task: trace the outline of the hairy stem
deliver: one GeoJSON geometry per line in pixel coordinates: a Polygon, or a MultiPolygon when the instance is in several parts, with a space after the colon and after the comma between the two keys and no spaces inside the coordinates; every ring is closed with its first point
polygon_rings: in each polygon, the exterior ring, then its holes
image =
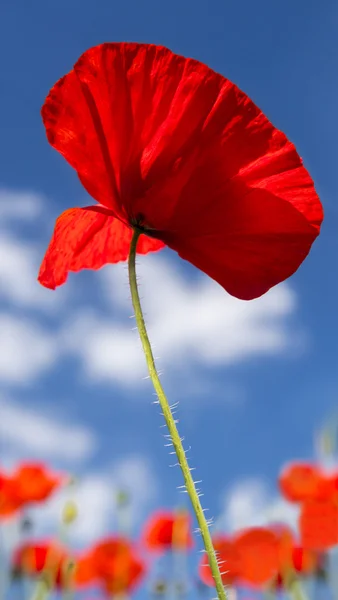
{"type": "Polygon", "coordinates": [[[200,529],[212,574],[214,580],[219,600],[226,600],[226,596],[218,564],[209,529],[190,470],[182,443],[167,399],[160,381],[156,368],[151,346],[147,332],[140,302],[137,284],[135,263],[137,242],[140,235],[139,231],[135,229],[131,241],[128,265],[129,269],[129,279],[132,301],[137,325],[143,348],[147,364],[150,377],[159,400],[160,404],[183,475],[187,492],[190,498],[200,529]]]}

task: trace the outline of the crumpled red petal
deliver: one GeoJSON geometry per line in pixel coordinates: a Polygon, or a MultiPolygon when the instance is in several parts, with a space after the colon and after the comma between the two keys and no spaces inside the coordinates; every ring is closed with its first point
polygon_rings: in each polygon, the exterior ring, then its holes
{"type": "Polygon", "coordinates": [[[262,112],[236,85],[199,62],[176,55],[166,48],[146,44],[112,43],[93,47],[83,54],[72,71],[55,85],[46,100],[42,113],[49,141],[77,171],[82,183],[93,197],[126,223],[142,215],[144,224],[157,231],[157,235],[183,258],[189,261],[213,278],[233,295],[243,299],[256,298],[294,273],[306,256],[319,232],[323,217],[322,208],[313,183],[292,143],[272,125],[262,112]]]}
{"type": "MultiPolygon", "coordinates": [[[[54,289],[65,282],[69,271],[77,272],[83,269],[98,269],[108,263],[117,263],[127,259],[132,235],[132,230],[117,219],[112,216],[110,212],[103,207],[97,206],[90,206],[85,208],[72,208],[62,213],[57,220],[52,238],[41,266],[38,278],[39,282],[47,288],[54,289]]],[[[161,249],[164,245],[161,241],[141,235],[137,247],[138,253],[143,254],[161,249]]]]}

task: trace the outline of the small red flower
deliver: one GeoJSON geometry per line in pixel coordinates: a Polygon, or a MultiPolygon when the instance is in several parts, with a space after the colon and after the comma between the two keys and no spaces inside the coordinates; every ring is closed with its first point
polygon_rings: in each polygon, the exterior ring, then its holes
{"type": "Polygon", "coordinates": [[[27,576],[36,576],[44,571],[49,577],[52,586],[61,587],[64,583],[67,577],[66,571],[69,558],[66,550],[54,542],[46,541],[30,542],[22,544],[14,553],[12,561],[13,566],[17,571],[22,573],[27,576]]]}
{"type": "Polygon", "coordinates": [[[166,245],[214,279],[232,295],[248,300],[259,296],[294,273],[305,258],[319,232],[323,216],[321,206],[312,181],[292,143],[268,121],[259,108],[235,85],[203,64],[174,54],[166,48],[153,45],[130,43],[106,43],[90,49],[83,54],[70,72],[54,85],[43,106],[42,115],[50,145],[59,151],[76,171],[83,185],[98,205],[67,210],[57,220],[53,236],[40,270],[39,281],[51,289],[64,283],[69,272],[86,268],[97,269],[108,263],[116,263],[127,258],[133,227],[143,232],[138,244],[138,252],[143,253],[158,250],[166,245]]]}
{"type": "Polygon", "coordinates": [[[299,519],[299,528],[303,547],[319,551],[328,549],[338,544],[338,502],[336,498],[332,498],[324,501],[312,500],[303,503],[299,519]]]}
{"type": "Polygon", "coordinates": [[[145,527],[144,536],[145,543],[150,550],[161,552],[172,549],[181,550],[186,550],[192,547],[193,543],[191,532],[191,517],[187,511],[168,512],[162,511],[154,514],[149,520],[145,527]]]}
{"type": "Polygon", "coordinates": [[[133,546],[129,541],[122,538],[108,538],[99,543],[90,551],[89,555],[91,558],[91,569],[87,564],[88,574],[91,570],[91,576],[96,573],[96,578],[100,580],[109,594],[117,594],[132,591],[140,582],[145,573],[145,566],[143,562],[137,554],[133,546]]]}
{"type": "Polygon", "coordinates": [[[336,490],[336,479],[332,476],[327,475],[317,466],[310,463],[294,462],[284,468],[279,478],[279,486],[282,494],[289,502],[301,502],[309,500],[324,500],[332,496],[336,490]]]}
{"type": "Polygon", "coordinates": [[[245,530],[236,535],[234,539],[234,546],[239,556],[240,563],[241,579],[245,582],[257,585],[262,585],[272,580],[277,574],[280,564],[280,538],[277,533],[268,529],[256,527],[245,530]]]}
{"type": "Polygon", "coordinates": [[[74,582],[76,588],[82,588],[90,585],[98,579],[98,574],[94,565],[92,553],[90,551],[82,554],[76,557],[75,560],[74,582]]]}
{"type": "Polygon", "coordinates": [[[62,483],[62,478],[48,471],[44,465],[39,463],[22,463],[13,474],[12,478],[15,485],[15,495],[22,505],[32,502],[38,502],[46,500],[62,483]]]}
{"type": "Polygon", "coordinates": [[[0,519],[5,519],[10,517],[14,515],[20,509],[22,504],[21,499],[17,496],[16,491],[16,485],[12,478],[7,476],[3,474],[0,474],[0,519]]]}
{"type": "MultiPolygon", "coordinates": [[[[219,566],[224,585],[232,585],[239,579],[241,572],[240,556],[235,546],[229,538],[221,537],[214,537],[213,542],[214,548],[216,552],[219,566]]],[[[215,586],[214,580],[212,575],[207,556],[205,553],[201,559],[199,566],[199,577],[203,583],[209,586],[215,586]]]]}

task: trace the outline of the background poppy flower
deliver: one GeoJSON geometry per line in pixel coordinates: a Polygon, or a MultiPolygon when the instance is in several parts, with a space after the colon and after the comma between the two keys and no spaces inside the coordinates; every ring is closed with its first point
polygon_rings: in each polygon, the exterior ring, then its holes
{"type": "Polygon", "coordinates": [[[145,566],[136,552],[133,546],[129,541],[122,538],[107,538],[96,545],[90,552],[92,573],[96,573],[96,575],[103,584],[109,594],[116,594],[132,590],[141,580],[145,572],[145,566]]]}
{"type": "Polygon", "coordinates": [[[48,471],[44,465],[39,463],[22,463],[13,474],[13,480],[15,483],[15,493],[22,504],[33,502],[39,502],[47,499],[56,489],[62,482],[62,478],[48,471]]]}
{"type": "Polygon", "coordinates": [[[0,519],[5,518],[11,517],[17,512],[22,505],[22,501],[18,496],[16,492],[16,484],[12,478],[0,473],[0,519]]]}
{"type": "Polygon", "coordinates": [[[191,518],[188,512],[184,511],[179,511],[175,512],[159,512],[154,514],[145,525],[144,536],[145,543],[150,550],[159,551],[163,551],[172,549],[177,550],[186,550],[192,547],[193,543],[191,532],[191,518]]]}
{"type": "MultiPolygon", "coordinates": [[[[232,541],[222,536],[213,538],[213,542],[214,548],[217,553],[217,557],[224,585],[230,585],[234,584],[241,574],[240,557],[235,546],[232,541]]],[[[214,586],[215,585],[209,564],[207,555],[206,554],[201,557],[198,570],[201,581],[208,586],[214,586]]]]}
{"type": "Polygon", "coordinates": [[[338,504],[336,499],[330,499],[325,501],[310,500],[302,504],[299,520],[299,528],[303,547],[315,550],[326,550],[338,544],[338,504]]]}
{"type": "Polygon", "coordinates": [[[75,562],[74,579],[75,587],[80,588],[84,587],[91,584],[97,580],[98,576],[93,560],[93,557],[91,551],[75,557],[75,562]]]}
{"type": "Polygon", "coordinates": [[[272,580],[277,574],[280,562],[279,549],[279,536],[274,532],[264,528],[251,528],[241,532],[234,537],[234,546],[239,555],[241,574],[241,578],[243,581],[257,585],[262,585],[272,580]]]}
{"type": "Polygon", "coordinates": [[[49,141],[65,158],[76,171],[87,192],[99,203],[95,206],[70,209],[58,218],[52,239],[40,269],[39,282],[52,289],[65,282],[68,272],[88,268],[95,269],[127,258],[133,226],[143,233],[136,248],[142,253],[158,250],[165,244],[214,279],[232,295],[248,300],[259,296],[294,273],[306,256],[319,232],[323,214],[313,183],[292,143],[272,125],[255,104],[231,82],[199,62],[176,55],[164,47],[131,43],[111,43],[97,46],[86,51],[68,74],[58,81],[49,94],[42,109],[42,115],[49,141]]]}
{"type": "Polygon", "coordinates": [[[45,571],[50,578],[51,584],[59,587],[64,583],[65,571],[69,559],[66,550],[59,545],[55,543],[47,541],[41,541],[39,542],[28,542],[21,545],[13,554],[12,564],[16,571],[28,576],[35,576],[45,571]]]}
{"type": "Polygon", "coordinates": [[[335,485],[333,479],[329,477],[317,466],[309,463],[295,462],[285,467],[279,477],[279,485],[282,495],[291,502],[301,502],[312,499],[325,499],[333,494],[335,485]]]}

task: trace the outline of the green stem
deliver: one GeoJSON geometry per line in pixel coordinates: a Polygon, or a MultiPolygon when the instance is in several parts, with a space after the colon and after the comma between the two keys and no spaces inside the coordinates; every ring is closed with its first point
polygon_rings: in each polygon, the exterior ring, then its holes
{"type": "Polygon", "coordinates": [[[31,597],[31,600],[46,600],[49,596],[50,592],[50,588],[47,582],[43,576],[39,579],[39,580],[33,593],[31,597]]]}
{"type": "Polygon", "coordinates": [[[300,580],[295,578],[291,583],[289,587],[289,593],[292,599],[295,600],[308,600],[307,596],[300,581],[298,581],[300,580]]]}
{"type": "Polygon", "coordinates": [[[163,413],[183,475],[187,492],[190,498],[200,529],[212,574],[214,580],[219,600],[226,600],[226,596],[218,564],[209,529],[190,470],[182,443],[168,401],[166,397],[157,372],[150,342],[148,336],[142,311],[137,285],[135,261],[137,243],[140,235],[139,231],[135,229],[132,237],[128,262],[129,272],[129,280],[132,300],[136,321],[146,360],[150,377],[159,400],[163,413]]]}

